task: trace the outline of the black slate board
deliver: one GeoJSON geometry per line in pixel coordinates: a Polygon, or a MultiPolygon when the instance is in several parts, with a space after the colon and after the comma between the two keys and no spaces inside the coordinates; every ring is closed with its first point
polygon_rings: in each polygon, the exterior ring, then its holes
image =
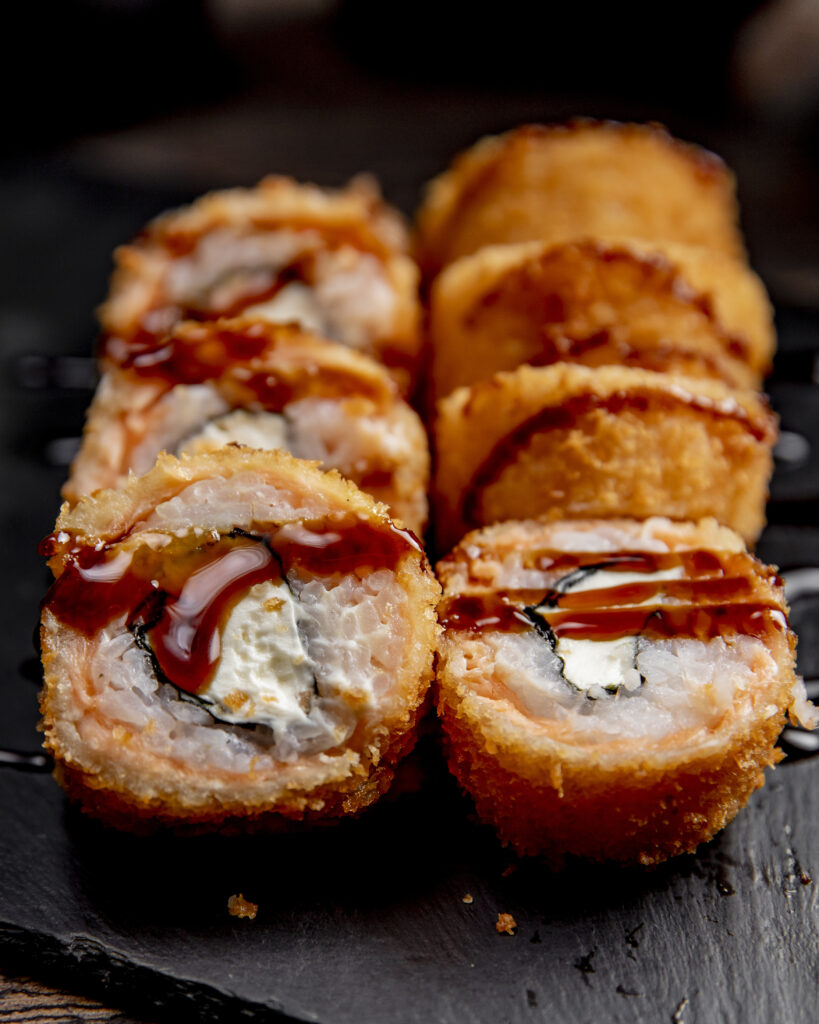
{"type": "MultiPolygon", "coordinates": [[[[573,865],[556,874],[534,864],[515,865],[488,830],[476,824],[441,764],[431,735],[420,750],[421,788],[378,806],[359,822],[276,839],[146,839],[118,835],[80,817],[46,775],[0,770],[0,962],[51,974],[154,1019],[309,1020],[330,1024],[369,1022],[645,1022],[778,1021],[811,1024],[819,1019],[817,874],[819,870],[819,759],[782,764],[733,824],[697,854],[649,871],[573,865]],[[228,917],[226,899],[238,891],[260,905],[255,922],[228,917]],[[511,913],[519,924],[516,936],[499,935],[493,927],[499,912],[511,913]]],[[[59,357],[86,328],[81,316],[59,337],[32,292],[18,309],[0,308],[6,360],[0,384],[0,522],[6,542],[0,623],[3,707],[0,747],[36,749],[36,668],[29,640],[47,578],[34,546],[52,524],[60,484],[88,396],[89,361],[59,357]]],[[[779,462],[761,556],[782,565],[805,590],[794,607],[802,673],[819,679],[816,583],[798,572],[819,564],[819,446],[816,436],[816,388],[808,379],[814,351],[804,344],[804,317],[783,312],[780,321],[784,357],[772,390],[786,430],[797,439],[779,462]]],[[[64,231],[93,223],[97,234],[88,251],[103,252],[172,196],[139,195],[99,216],[97,191],[56,177],[52,185],[71,209],[64,231]]],[[[100,270],[62,257],[57,289],[77,290],[76,309],[90,309],[94,296],[83,293],[100,270]]],[[[5,182],[8,213],[24,208],[10,184],[25,196],[30,180],[5,182]]],[[[811,738],[797,733],[790,753],[811,753],[811,738]]]]}
{"type": "Polygon", "coordinates": [[[446,1022],[614,1021],[629,1022],[782,1021],[813,1024],[819,1014],[816,974],[819,922],[814,865],[819,872],[819,762],[808,761],[781,768],[733,824],[695,857],[684,857],[653,871],[575,866],[556,874],[525,864],[503,877],[507,861],[490,832],[467,821],[465,806],[446,783],[436,791],[401,798],[357,823],[304,836],[248,841],[134,839],[107,831],[66,810],[59,792],[48,777],[0,778],[0,801],[8,822],[0,846],[5,874],[0,909],[0,941],[24,947],[39,958],[75,963],[85,978],[105,978],[106,998],[152,1010],[193,1008],[197,1018],[280,1020],[279,1012],[325,1024],[359,1024],[363,1021],[446,1022]],[[256,921],[234,920],[226,914],[226,897],[239,890],[260,904],[256,921]],[[499,911],[511,913],[519,924],[516,936],[498,935],[493,926],[499,911]]]}

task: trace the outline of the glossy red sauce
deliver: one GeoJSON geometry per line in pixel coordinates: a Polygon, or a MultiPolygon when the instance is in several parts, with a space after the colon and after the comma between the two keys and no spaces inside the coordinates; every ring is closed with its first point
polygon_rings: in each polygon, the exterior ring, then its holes
{"type": "Polygon", "coordinates": [[[390,385],[384,379],[367,377],[343,366],[325,365],[319,375],[315,371],[315,363],[307,365],[293,359],[291,342],[288,354],[288,329],[250,323],[240,328],[212,324],[186,328],[179,333],[168,336],[160,348],[133,356],[129,370],[142,378],[163,381],[169,388],[182,384],[190,386],[229,376],[236,385],[249,392],[264,409],[278,413],[291,402],[306,396],[364,396],[379,402],[395,396],[390,385]],[[277,358],[277,335],[282,338],[281,356],[277,358]]]}
{"type": "Polygon", "coordinates": [[[753,417],[738,403],[732,403],[727,407],[698,395],[679,396],[669,392],[637,387],[603,396],[588,392],[573,396],[558,406],[547,406],[526,419],[496,443],[488,455],[475,471],[462,499],[462,514],[464,523],[471,526],[481,525],[480,502],[482,492],[498,480],[505,469],[514,462],[519,452],[527,446],[537,434],[555,430],[569,430],[576,426],[581,418],[601,410],[616,416],[625,412],[674,411],[687,408],[718,420],[729,420],[738,424],[757,441],[773,442],[772,425],[767,421],[759,421],[753,417]]]}
{"type": "MultiPolygon", "coordinates": [[[[132,554],[111,548],[71,550],[65,568],[42,603],[59,621],[91,638],[111,622],[124,616],[128,628],[146,632],[158,667],[173,684],[195,694],[209,683],[220,655],[220,632],[235,602],[256,583],[282,579],[282,572],[323,576],[355,574],[361,576],[382,568],[393,568],[408,551],[423,552],[414,534],[386,523],[376,525],[355,520],[315,529],[290,523],[263,537],[237,535],[182,550],[156,551],[140,548],[132,554]]],[[[54,553],[61,543],[52,536],[41,545],[44,551],[54,553]]]]}
{"type": "Polygon", "coordinates": [[[220,630],[235,602],[255,584],[281,580],[280,569],[269,548],[259,542],[246,546],[234,547],[217,555],[188,578],[178,595],[168,595],[156,623],[148,632],[154,657],[163,673],[171,682],[191,692],[197,692],[210,681],[221,655],[220,630]]]}
{"type": "MultiPolygon", "coordinates": [[[[132,366],[135,360],[161,348],[172,325],[183,320],[205,321],[239,315],[250,306],[273,299],[289,282],[300,281],[311,287],[315,279],[315,260],[317,250],[333,250],[347,245],[385,261],[395,254],[363,225],[324,225],[296,220],[257,219],[250,225],[256,234],[280,230],[312,232],[314,237],[305,239],[304,251],[285,266],[265,273],[266,267],[254,268],[253,280],[245,291],[240,286],[231,302],[216,306],[206,302],[173,305],[160,303],[149,310],[122,335],[103,335],[99,343],[101,356],[121,366],[132,366]],[[151,324],[157,320],[158,311],[163,322],[161,330],[151,324]]],[[[173,259],[181,259],[191,255],[208,230],[193,232],[167,228],[156,231],[147,230],[135,239],[137,244],[161,244],[173,259]]]]}
{"type": "MultiPolygon", "coordinates": [[[[576,552],[555,551],[550,549],[535,550],[523,553],[523,567],[553,573],[557,576],[563,576],[580,568],[592,566],[604,566],[611,571],[654,573],[680,567],[685,576],[698,578],[715,575],[721,576],[747,571],[748,557],[744,552],[730,553],[721,553],[698,549],[672,552],[602,552],[598,551],[576,552]]],[[[457,560],[459,553],[456,548],[456,554],[444,560],[444,566],[450,559],[457,560]]],[[[497,553],[489,550],[490,557],[495,558],[497,553]]]]}
{"type": "Polygon", "coordinates": [[[444,600],[439,610],[443,625],[450,630],[477,632],[487,629],[518,633],[535,627],[537,617],[546,622],[555,636],[576,639],[610,640],[635,634],[651,638],[689,637],[704,640],[736,634],[762,636],[772,628],[784,628],[782,607],[766,586],[769,577],[757,572],[755,563],[747,554],[717,554],[706,550],[663,554],[625,553],[608,556],[597,553],[570,554],[550,559],[548,555],[539,555],[541,561],[549,561],[559,578],[580,567],[578,562],[600,566],[607,571],[654,572],[683,564],[689,579],[637,581],[595,590],[530,592],[514,591],[459,595],[444,600]],[[635,602],[648,602],[634,607],[635,602]]]}

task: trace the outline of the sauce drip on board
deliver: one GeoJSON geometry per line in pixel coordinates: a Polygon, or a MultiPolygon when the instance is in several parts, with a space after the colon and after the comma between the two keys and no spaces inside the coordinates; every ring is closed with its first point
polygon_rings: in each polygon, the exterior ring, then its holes
{"type": "MultiPolygon", "coordinates": [[[[220,632],[236,601],[255,584],[300,573],[324,577],[368,572],[396,565],[405,553],[422,551],[414,534],[387,523],[375,525],[358,520],[323,524],[321,530],[293,522],[260,537],[238,531],[215,541],[194,544],[184,539],[157,551],[142,546],[131,552],[117,548],[115,543],[98,551],[85,546],[69,552],[66,566],[42,604],[63,623],[91,638],[112,621],[124,617],[127,628],[149,639],[152,656],[165,677],[181,689],[194,694],[206,686],[215,671],[220,652],[220,632]]],[[[54,553],[59,542],[52,536],[42,543],[43,553],[54,553]]]]}
{"type": "Polygon", "coordinates": [[[737,423],[757,441],[773,443],[774,437],[772,422],[769,418],[756,419],[737,402],[725,404],[710,400],[705,396],[636,387],[602,396],[587,392],[573,396],[558,406],[547,406],[526,419],[498,441],[473,474],[461,500],[462,519],[467,526],[481,525],[480,504],[483,491],[498,480],[505,469],[513,463],[519,451],[525,448],[537,434],[555,430],[571,430],[581,418],[597,411],[604,411],[615,416],[625,412],[671,411],[688,408],[719,420],[728,420],[737,423]]]}

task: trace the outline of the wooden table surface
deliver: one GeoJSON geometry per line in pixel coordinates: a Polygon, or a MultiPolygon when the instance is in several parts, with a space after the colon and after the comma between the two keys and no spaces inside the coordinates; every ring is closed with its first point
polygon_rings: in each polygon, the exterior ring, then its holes
{"type": "Polygon", "coordinates": [[[35,1024],[60,1024],[67,1022],[103,1024],[139,1024],[135,1019],[91,999],[46,985],[29,977],[0,972],[0,1020],[7,1022],[29,1022],[35,1024]]]}

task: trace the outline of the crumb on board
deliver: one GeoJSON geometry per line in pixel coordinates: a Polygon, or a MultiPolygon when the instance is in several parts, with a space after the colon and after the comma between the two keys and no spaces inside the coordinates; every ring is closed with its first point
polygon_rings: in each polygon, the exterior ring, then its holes
{"type": "Polygon", "coordinates": [[[511,862],[501,873],[501,877],[506,878],[513,874],[517,869],[517,864],[511,862]]]}
{"type": "Polygon", "coordinates": [[[465,904],[473,904],[473,897],[470,893],[466,893],[462,898],[462,902],[465,904]]]}
{"type": "Polygon", "coordinates": [[[495,925],[496,931],[500,934],[514,935],[517,928],[517,923],[512,915],[508,913],[499,913],[497,921],[495,925]]]}
{"type": "Polygon", "coordinates": [[[256,917],[258,909],[258,905],[247,900],[241,894],[229,896],[227,904],[229,914],[235,917],[242,918],[246,918],[252,920],[256,917]]]}

